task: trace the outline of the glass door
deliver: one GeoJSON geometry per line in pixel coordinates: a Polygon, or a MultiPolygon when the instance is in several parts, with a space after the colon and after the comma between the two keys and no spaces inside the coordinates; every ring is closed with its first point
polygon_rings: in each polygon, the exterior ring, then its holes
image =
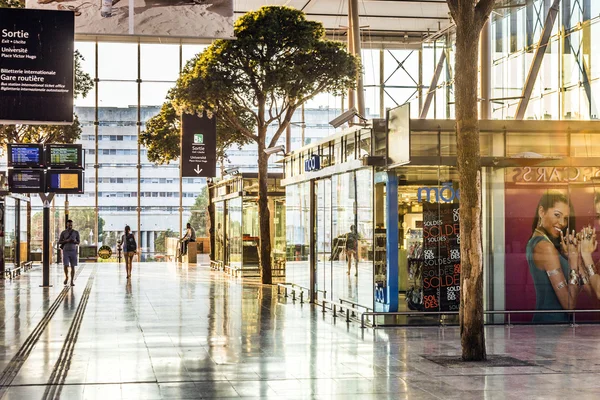
{"type": "Polygon", "coordinates": [[[331,197],[332,185],[331,178],[326,178],[315,182],[315,200],[316,222],[316,248],[317,252],[316,257],[316,286],[318,299],[324,298],[331,299],[331,278],[332,274],[331,267],[331,245],[332,241],[331,234],[331,197]]]}

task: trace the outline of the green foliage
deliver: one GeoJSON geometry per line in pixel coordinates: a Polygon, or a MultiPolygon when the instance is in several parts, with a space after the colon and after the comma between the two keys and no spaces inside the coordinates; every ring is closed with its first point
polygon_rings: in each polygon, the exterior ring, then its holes
{"type": "MultiPolygon", "coordinates": [[[[140,144],[146,147],[148,151],[147,156],[150,161],[159,164],[168,164],[170,161],[178,159],[180,154],[180,139],[181,119],[177,112],[170,101],[163,104],[159,113],[147,121],[146,128],[140,135],[140,144]]],[[[231,129],[217,117],[217,159],[222,161],[227,158],[226,151],[230,146],[235,145],[240,147],[248,142],[247,138],[241,134],[240,130],[231,129]]],[[[247,129],[252,129],[253,119],[246,114],[246,118],[241,117],[243,126],[247,129]]]]}
{"type": "MultiPolygon", "coordinates": [[[[327,92],[338,94],[354,86],[358,67],[358,60],[347,52],[344,44],[326,40],[322,23],[307,20],[302,11],[286,7],[268,6],[244,15],[237,20],[234,26],[235,40],[217,40],[203,52],[187,63],[175,87],[170,93],[175,108],[179,111],[216,113],[225,125],[239,131],[247,138],[257,143],[259,182],[266,182],[269,156],[262,151],[274,146],[288,126],[296,109],[319,93],[327,92]],[[256,130],[246,129],[240,117],[240,110],[254,118],[256,130]],[[267,128],[273,124],[277,126],[271,140],[267,143],[267,128]]],[[[260,236],[266,240],[260,240],[261,283],[271,284],[271,249],[267,185],[260,184],[259,191],[260,236]]]]}
{"type": "Polygon", "coordinates": [[[0,125],[0,145],[4,146],[8,143],[72,143],[78,140],[82,131],[77,115],[74,115],[74,124],[61,126],[57,125],[0,125]]]}
{"type": "Polygon", "coordinates": [[[74,97],[77,98],[81,97],[84,98],[86,97],[94,86],[94,82],[92,78],[89,74],[84,71],[81,64],[85,59],[78,50],[75,50],[74,55],[74,74],[75,78],[74,87],[74,97]]]}
{"type": "Polygon", "coordinates": [[[170,229],[166,230],[168,231],[162,231],[158,234],[156,239],[155,242],[155,252],[158,253],[166,253],[166,238],[173,237],[178,237],[178,235],[170,229]]]}
{"type": "MultiPolygon", "coordinates": [[[[79,231],[82,244],[90,239],[90,233],[92,232],[93,243],[97,243],[98,239],[102,240],[103,233],[103,229],[105,222],[100,216],[98,219],[98,226],[99,232],[95,232],[95,213],[94,209],[90,207],[84,208],[74,208],[69,210],[69,219],[73,220],[73,228],[79,231]]],[[[64,227],[64,222],[60,225],[64,227]]]]}
{"type": "MultiPolygon", "coordinates": [[[[69,219],[73,220],[73,228],[79,232],[82,245],[84,240],[89,240],[89,236],[90,232],[94,232],[93,237],[95,243],[98,237],[95,231],[95,213],[93,207],[86,207],[84,208],[73,208],[69,210],[69,219]]],[[[43,212],[38,212],[32,215],[32,236],[33,240],[42,240],[43,228],[43,212]]],[[[65,229],[65,217],[64,210],[59,211],[57,210],[54,215],[56,226],[56,233],[59,234],[65,229]]],[[[103,229],[105,222],[103,218],[99,217],[98,222],[100,241],[102,241],[103,229]]]]}
{"type": "Polygon", "coordinates": [[[139,141],[141,145],[146,147],[148,160],[158,164],[168,164],[169,162],[178,158],[180,154],[180,119],[170,102],[165,102],[162,106],[160,112],[146,122],[146,129],[140,135],[139,141]]]}
{"type": "Polygon", "coordinates": [[[291,7],[263,7],[257,11],[247,13],[236,21],[234,28],[236,40],[217,40],[202,53],[198,55],[187,64],[172,93],[177,109],[206,110],[218,113],[225,123],[239,130],[247,137],[257,142],[266,140],[266,127],[278,121],[278,128],[269,146],[273,146],[287,127],[295,110],[302,104],[322,92],[340,93],[354,85],[358,63],[355,57],[347,53],[344,44],[327,40],[321,23],[306,20],[304,13],[291,7]],[[237,110],[242,110],[254,116],[258,129],[258,134],[244,128],[239,119],[237,110]]]}
{"type": "Polygon", "coordinates": [[[191,224],[194,229],[195,229],[197,237],[206,237],[208,233],[208,230],[210,222],[208,212],[209,199],[208,198],[208,187],[204,186],[196,199],[194,204],[191,209],[192,214],[187,222],[191,224]]]}

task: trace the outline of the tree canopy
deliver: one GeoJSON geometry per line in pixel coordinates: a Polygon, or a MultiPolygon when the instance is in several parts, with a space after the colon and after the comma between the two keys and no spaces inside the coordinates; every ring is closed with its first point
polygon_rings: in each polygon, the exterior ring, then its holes
{"type": "MultiPolygon", "coordinates": [[[[167,164],[171,161],[178,159],[180,155],[180,140],[181,118],[173,106],[170,100],[163,104],[159,113],[147,121],[145,130],[140,135],[140,144],[146,147],[148,151],[147,156],[150,161],[159,164],[167,164]]],[[[223,161],[227,158],[226,150],[234,145],[241,146],[248,143],[248,139],[237,129],[232,129],[220,120],[217,114],[217,154],[216,152],[217,159],[223,161]]],[[[251,130],[253,121],[246,113],[246,116],[240,118],[244,127],[251,130]]]]}
{"type": "Polygon", "coordinates": [[[176,106],[186,110],[217,112],[226,124],[237,129],[250,140],[260,142],[270,124],[277,122],[277,128],[267,147],[273,147],[289,123],[295,110],[302,104],[316,95],[325,92],[339,94],[354,85],[358,59],[346,52],[344,43],[326,40],[322,23],[307,20],[303,12],[287,7],[268,6],[244,15],[237,20],[234,26],[236,40],[217,40],[203,52],[188,62],[172,93],[176,106]],[[240,109],[253,116],[259,133],[247,128],[240,120],[240,109]]]}
{"type": "Polygon", "coordinates": [[[347,52],[344,43],[325,40],[325,31],[321,23],[307,20],[303,12],[292,8],[275,6],[267,6],[243,15],[234,24],[235,40],[216,40],[205,50],[187,63],[171,94],[175,108],[179,111],[216,113],[223,123],[257,144],[258,155],[259,195],[258,201],[260,234],[259,254],[262,282],[269,285],[272,281],[271,268],[270,218],[267,177],[269,155],[263,151],[270,147],[274,147],[289,125],[295,111],[303,104],[318,94],[326,92],[339,94],[354,86],[359,63],[357,58],[347,52]],[[252,118],[256,129],[248,129],[243,120],[247,115],[252,118]],[[267,129],[273,125],[273,134],[267,137],[267,129]]]}

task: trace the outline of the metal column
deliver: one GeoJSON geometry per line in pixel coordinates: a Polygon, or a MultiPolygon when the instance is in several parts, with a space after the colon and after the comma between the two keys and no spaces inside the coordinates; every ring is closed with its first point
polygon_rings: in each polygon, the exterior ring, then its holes
{"type": "MultiPolygon", "coordinates": [[[[347,34],[348,38],[348,52],[353,55],[355,54],[354,45],[353,35],[354,31],[353,29],[352,8],[352,0],[350,0],[348,4],[349,9],[348,10],[348,29],[347,34]]],[[[352,109],[355,105],[355,89],[351,88],[348,91],[348,109],[352,109]]],[[[344,111],[343,98],[342,99],[342,112],[344,111]]]]}
{"type": "MultiPolygon", "coordinates": [[[[352,23],[351,27],[352,31],[353,51],[355,56],[361,61],[361,43],[358,0],[350,0],[349,2],[350,8],[349,13],[352,23]]],[[[364,84],[363,86],[363,73],[361,68],[357,72],[357,77],[356,102],[358,113],[365,118],[364,84]]]]}
{"type": "Polygon", "coordinates": [[[554,0],[553,3],[548,12],[540,39],[533,59],[530,68],[522,93],[522,96],[517,109],[515,117],[516,120],[521,120],[523,119],[538,75],[549,40],[559,9],[560,0],[554,0]]]}
{"type": "Polygon", "coordinates": [[[317,289],[316,276],[317,253],[316,244],[316,204],[315,181],[311,180],[309,184],[310,187],[309,192],[310,201],[309,208],[310,221],[309,226],[309,256],[310,290],[310,302],[314,303],[317,302],[318,298],[316,290],[317,289]]]}
{"type": "Polygon", "coordinates": [[[446,52],[444,48],[441,55],[439,59],[431,82],[429,88],[427,95],[420,114],[419,118],[422,119],[426,118],[429,111],[430,106],[433,100],[437,86],[443,67],[444,63],[446,59],[446,52]]]}
{"type": "MultiPolygon", "coordinates": [[[[137,89],[138,93],[137,100],[137,116],[136,120],[138,141],[137,142],[137,183],[138,191],[136,213],[137,211],[137,240],[138,246],[141,242],[141,170],[141,145],[139,139],[141,132],[141,67],[140,63],[141,57],[141,44],[138,38],[137,49],[137,89]]],[[[142,256],[144,251],[144,247],[138,247],[138,262],[142,260],[142,256]]]]}
{"type": "Polygon", "coordinates": [[[491,102],[492,91],[491,74],[492,61],[491,48],[491,22],[489,18],[488,20],[484,25],[480,37],[480,83],[481,91],[480,98],[481,96],[480,107],[480,119],[491,119],[492,115],[491,102]]]}
{"type": "Polygon", "coordinates": [[[398,180],[395,171],[387,171],[386,197],[385,200],[387,212],[387,217],[386,226],[387,230],[386,239],[386,259],[387,269],[386,278],[387,282],[386,293],[386,302],[384,305],[384,311],[389,312],[394,312],[398,310],[398,278],[399,274],[398,267],[398,245],[399,241],[398,232],[398,180]]]}

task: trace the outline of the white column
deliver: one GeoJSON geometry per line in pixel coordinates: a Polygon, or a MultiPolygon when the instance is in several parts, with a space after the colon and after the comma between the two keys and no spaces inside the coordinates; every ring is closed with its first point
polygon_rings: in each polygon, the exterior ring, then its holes
{"type": "Polygon", "coordinates": [[[149,234],[149,250],[150,252],[154,252],[155,250],[155,233],[154,231],[150,231],[149,234]]]}

